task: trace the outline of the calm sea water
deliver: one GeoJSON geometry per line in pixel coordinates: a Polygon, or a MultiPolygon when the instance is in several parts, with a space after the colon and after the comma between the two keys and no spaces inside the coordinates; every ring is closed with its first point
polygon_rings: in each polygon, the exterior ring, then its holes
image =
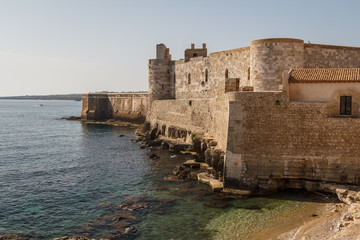
{"type": "Polygon", "coordinates": [[[184,161],[188,157],[174,155],[164,150],[156,150],[161,159],[151,160],[149,156],[149,149],[140,149],[138,144],[134,142],[134,129],[82,123],[77,121],[65,121],[58,118],[69,116],[79,116],[81,109],[81,102],[71,101],[42,101],[2,100],[0,104],[0,234],[11,233],[21,234],[34,239],[46,239],[75,234],[77,229],[91,220],[107,212],[96,205],[103,202],[122,203],[123,199],[129,196],[146,196],[152,198],[168,198],[177,200],[171,207],[143,213],[134,226],[138,231],[136,239],[253,239],[261,231],[273,229],[276,224],[288,230],[293,225],[308,218],[321,203],[314,203],[312,196],[305,198],[286,193],[260,198],[218,200],[218,196],[212,194],[208,186],[192,181],[168,182],[163,179],[172,173],[174,167],[184,161]]]}

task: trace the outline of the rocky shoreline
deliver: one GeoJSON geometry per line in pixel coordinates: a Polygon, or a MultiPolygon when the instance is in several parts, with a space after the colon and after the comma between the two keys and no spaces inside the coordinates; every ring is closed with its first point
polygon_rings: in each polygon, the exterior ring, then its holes
{"type": "Polygon", "coordinates": [[[305,240],[315,239],[344,240],[360,239],[360,188],[355,186],[342,186],[338,185],[324,184],[324,187],[330,192],[334,192],[342,203],[334,204],[329,204],[327,208],[319,218],[312,219],[306,222],[299,227],[288,232],[271,239],[279,239],[286,240],[284,239],[305,240]]]}
{"type": "MultiPolygon", "coordinates": [[[[330,239],[337,240],[344,239],[349,240],[356,239],[360,239],[360,187],[348,185],[340,185],[328,183],[318,183],[318,189],[327,193],[335,194],[342,203],[327,204],[328,206],[320,216],[318,214],[316,219],[310,219],[297,228],[289,232],[268,236],[267,239],[297,239],[301,240],[320,239],[330,239]]],[[[207,178],[220,180],[223,174],[222,169],[224,162],[224,154],[220,149],[216,149],[216,141],[212,139],[207,139],[200,137],[194,137],[192,140],[193,144],[187,144],[180,141],[172,140],[164,136],[162,129],[156,126],[151,129],[146,124],[136,132],[143,147],[154,146],[159,146],[166,148],[173,152],[178,152],[191,154],[195,157],[192,165],[185,162],[182,166],[178,166],[173,172],[176,179],[196,179],[200,182],[210,184],[210,180],[207,182],[201,179],[201,175],[207,178]],[[205,168],[199,167],[194,167],[197,163],[200,167],[202,163],[208,164],[205,168]]],[[[187,134],[184,130],[175,129],[172,135],[175,139],[187,134]]],[[[225,193],[249,195],[249,192],[222,189],[221,191],[225,193]]],[[[309,183],[305,189],[311,192],[315,192],[309,183]]],[[[317,190],[315,193],[321,194],[317,190]]]]}
{"type": "Polygon", "coordinates": [[[168,133],[165,133],[165,127],[156,125],[150,128],[150,124],[147,122],[141,127],[140,127],[136,133],[138,137],[137,141],[141,143],[142,148],[157,146],[175,153],[188,154],[193,156],[193,162],[188,161],[181,166],[178,166],[174,171],[175,176],[179,179],[195,179],[199,180],[200,173],[205,178],[213,179],[220,183],[223,177],[224,159],[225,154],[221,149],[217,147],[217,142],[212,138],[205,137],[201,134],[196,134],[181,128],[169,127],[168,133]],[[191,143],[183,142],[191,134],[191,143]]]}
{"type": "MultiPolygon", "coordinates": [[[[269,234],[256,239],[298,239],[302,240],[317,239],[331,239],[335,240],[339,239],[360,239],[360,188],[356,186],[344,186],[325,183],[321,185],[324,192],[336,194],[341,203],[328,204],[324,211],[303,223],[301,223],[290,231],[286,232],[269,234]]],[[[98,207],[105,209],[111,213],[102,215],[94,220],[91,220],[76,230],[77,234],[71,237],[66,236],[52,239],[55,240],[92,240],[99,239],[103,240],[126,239],[134,239],[139,233],[132,225],[138,221],[138,216],[155,209],[170,207],[174,204],[175,200],[171,199],[150,199],[144,196],[130,196],[124,200],[121,204],[117,204],[106,202],[98,204],[98,207]],[[92,238],[102,229],[106,229],[110,232],[103,238],[92,238]]],[[[224,153],[216,149],[216,142],[212,139],[205,139],[195,135],[193,139],[193,144],[190,144],[163,137],[161,130],[157,128],[150,130],[145,125],[137,130],[138,139],[135,141],[141,144],[140,148],[151,147],[155,147],[167,149],[174,153],[189,154],[194,157],[194,161],[190,163],[185,163],[177,167],[173,170],[174,176],[167,177],[166,181],[175,181],[181,179],[197,179],[200,183],[199,174],[202,174],[212,179],[221,179],[222,173],[220,169],[223,165],[224,157],[224,153]]],[[[8,234],[0,236],[0,240],[28,240],[27,236],[20,236],[12,234],[8,234]]],[[[111,121],[98,122],[86,121],[85,123],[103,124],[128,127],[130,123],[111,121]]],[[[176,137],[185,133],[178,130],[174,130],[176,137]]],[[[153,153],[150,158],[155,159],[160,157],[153,153]]],[[[80,120],[74,118],[69,120],[80,120]]],[[[131,127],[138,127],[132,124],[131,127]]],[[[242,191],[238,194],[244,194],[242,191]]],[[[231,194],[236,193],[234,190],[231,194]]]]}

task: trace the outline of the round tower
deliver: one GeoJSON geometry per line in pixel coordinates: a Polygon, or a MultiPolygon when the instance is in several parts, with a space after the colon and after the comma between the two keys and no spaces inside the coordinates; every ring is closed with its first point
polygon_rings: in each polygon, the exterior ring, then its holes
{"type": "Polygon", "coordinates": [[[155,100],[159,100],[167,98],[170,98],[171,94],[170,79],[171,55],[169,53],[169,49],[163,44],[157,44],[156,59],[150,59],[148,67],[149,67],[149,93],[148,91],[149,97],[149,111],[151,108],[152,102],[155,100]]]}
{"type": "Polygon", "coordinates": [[[304,60],[304,41],[299,39],[281,38],[272,38],[268,39],[253,40],[250,45],[250,85],[254,86],[254,91],[275,91],[280,90],[282,83],[282,73],[288,71],[293,68],[302,68],[304,60]]]}

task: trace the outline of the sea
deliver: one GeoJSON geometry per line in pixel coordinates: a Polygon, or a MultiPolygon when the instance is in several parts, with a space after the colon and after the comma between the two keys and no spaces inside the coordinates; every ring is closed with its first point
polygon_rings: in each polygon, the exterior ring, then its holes
{"type": "Polygon", "coordinates": [[[132,234],[125,236],[129,239],[264,239],[298,227],[326,204],[318,197],[305,192],[294,191],[277,193],[269,196],[253,197],[230,196],[213,193],[209,186],[201,184],[194,180],[171,180],[172,172],[175,167],[192,156],[173,154],[167,150],[154,148],[142,148],[136,140],[135,127],[119,127],[100,124],[89,124],[76,121],[61,120],[61,118],[80,115],[81,101],[37,100],[0,100],[0,235],[12,233],[32,239],[49,239],[86,233],[89,237],[101,238],[113,233],[113,229],[105,224],[94,224],[100,219],[112,215],[117,207],[132,199],[137,203],[143,203],[144,208],[132,211],[132,223],[125,226],[131,227],[132,234]],[[160,158],[149,158],[154,153],[160,158]]]}

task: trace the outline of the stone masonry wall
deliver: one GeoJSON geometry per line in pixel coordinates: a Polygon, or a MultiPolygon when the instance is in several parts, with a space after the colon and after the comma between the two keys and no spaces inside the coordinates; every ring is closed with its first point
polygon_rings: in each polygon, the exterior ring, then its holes
{"type": "Polygon", "coordinates": [[[81,115],[82,120],[104,120],[111,119],[129,121],[139,123],[144,122],[147,114],[148,108],[148,94],[144,93],[111,93],[107,94],[97,93],[90,93],[88,94],[83,94],[83,103],[81,115]]]}
{"type": "Polygon", "coordinates": [[[312,44],[304,44],[304,67],[307,68],[360,68],[360,48],[356,47],[334,46],[330,45],[312,44]]]}
{"type": "Polygon", "coordinates": [[[209,57],[200,57],[192,58],[187,63],[183,60],[176,61],[172,70],[172,76],[175,76],[175,95],[176,99],[189,99],[210,98],[219,97],[225,93],[225,72],[228,71],[228,78],[239,78],[240,86],[245,86],[249,84],[249,71],[250,49],[248,46],[247,48],[243,48],[211,54],[209,57]],[[207,81],[206,80],[206,70],[208,74],[207,81]],[[190,84],[189,81],[189,73],[190,75],[190,84]]]}
{"type": "MultiPolygon", "coordinates": [[[[304,181],[360,184],[360,115],[349,117],[339,117],[339,107],[337,103],[314,103],[288,102],[286,92],[231,92],[229,96],[229,120],[227,148],[225,160],[225,186],[252,190],[256,192],[269,191],[284,187],[297,187],[301,188],[304,181]]],[[[355,99],[354,108],[360,108],[359,99],[355,99]]]]}
{"type": "Polygon", "coordinates": [[[225,72],[228,71],[228,78],[239,78],[240,84],[240,88],[246,86],[253,86],[255,91],[277,91],[282,89],[282,74],[294,68],[319,68],[328,67],[332,68],[343,67],[360,67],[360,48],[328,45],[312,44],[304,44],[303,40],[283,38],[273,38],[271,39],[263,39],[252,41],[250,47],[248,47],[213,53],[208,57],[198,57],[192,58],[188,61],[180,60],[172,62],[170,81],[171,96],[177,99],[186,99],[207,98],[216,97],[224,93],[225,72]],[[175,96],[171,94],[175,91],[175,96]],[[208,76],[206,79],[206,70],[208,76]]]}
{"type": "MultiPolygon", "coordinates": [[[[190,133],[194,133],[196,135],[204,135],[210,138],[214,138],[218,140],[218,147],[223,150],[225,149],[227,136],[228,109],[224,103],[224,102],[217,99],[207,99],[185,100],[177,100],[162,100],[154,101],[151,111],[146,120],[153,126],[157,124],[159,127],[166,126],[165,132],[166,131],[173,127],[180,129],[183,129],[190,133]]],[[[184,141],[188,143],[192,141],[191,136],[188,136],[184,141]]]]}
{"type": "Polygon", "coordinates": [[[153,104],[152,109],[147,119],[152,126],[156,123],[160,126],[165,124],[167,127],[172,126],[185,129],[192,132],[200,134],[204,133],[204,129],[211,129],[212,125],[213,114],[210,107],[213,100],[203,100],[168,100],[154,101],[153,104]]]}
{"type": "Polygon", "coordinates": [[[250,65],[251,81],[250,85],[253,86],[255,91],[277,91],[282,89],[282,74],[293,68],[302,68],[304,63],[304,40],[280,38],[282,39],[264,39],[252,41],[250,48],[250,65]]]}
{"type": "Polygon", "coordinates": [[[149,107],[151,107],[151,105],[152,101],[162,99],[168,99],[172,97],[173,95],[171,92],[172,86],[171,88],[170,75],[170,62],[172,62],[168,59],[151,59],[148,66],[149,68],[149,77],[148,81],[149,85],[149,107]]]}

